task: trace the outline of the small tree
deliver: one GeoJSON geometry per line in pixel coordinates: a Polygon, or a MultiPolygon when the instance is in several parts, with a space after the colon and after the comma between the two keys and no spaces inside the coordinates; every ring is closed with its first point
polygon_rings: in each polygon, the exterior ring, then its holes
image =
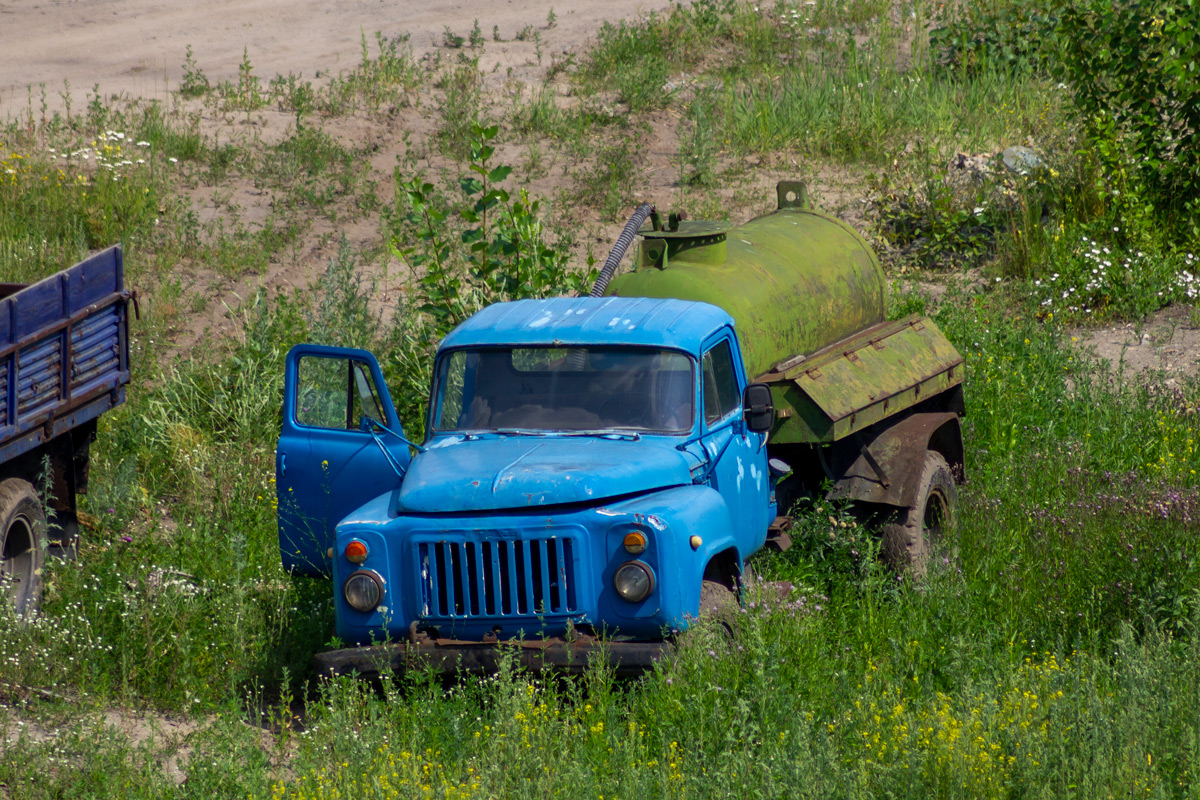
{"type": "Polygon", "coordinates": [[[408,264],[416,279],[414,294],[418,309],[432,318],[437,339],[482,306],[493,302],[587,292],[596,270],[571,270],[566,242],[547,243],[547,234],[540,217],[541,205],[522,188],[515,199],[501,185],[512,172],[512,167],[491,165],[497,128],[474,126],[471,147],[470,174],[459,180],[463,203],[454,208],[436,193],[434,186],[417,178],[402,182],[397,173],[397,194],[408,208],[391,243],[392,252],[408,264]]]}

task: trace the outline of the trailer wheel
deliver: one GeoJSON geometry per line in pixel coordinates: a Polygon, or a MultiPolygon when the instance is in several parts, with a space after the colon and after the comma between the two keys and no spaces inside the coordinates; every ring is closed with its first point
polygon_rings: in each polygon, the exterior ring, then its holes
{"type": "Polygon", "coordinates": [[[7,597],[18,617],[36,613],[41,598],[42,576],[46,556],[47,524],[40,498],[34,488],[29,482],[14,477],[0,482],[0,589],[7,597]]]}
{"type": "Polygon", "coordinates": [[[925,577],[931,558],[949,555],[944,536],[954,523],[957,491],[951,470],[942,454],[927,450],[914,504],[901,510],[882,527],[883,551],[886,560],[898,571],[908,571],[917,577],[925,577]]]}

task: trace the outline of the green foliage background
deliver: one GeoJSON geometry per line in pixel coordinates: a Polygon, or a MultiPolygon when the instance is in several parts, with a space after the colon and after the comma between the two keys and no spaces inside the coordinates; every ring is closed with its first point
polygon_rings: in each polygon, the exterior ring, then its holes
{"type": "Polygon", "coordinates": [[[0,615],[0,787],[14,797],[926,797],[1194,797],[1198,787],[1200,492],[1197,381],[1121,373],[1078,349],[1079,327],[1099,318],[1135,324],[1168,303],[1195,315],[1195,237],[1187,212],[1195,194],[1194,48],[1192,3],[1037,5],[1023,0],[956,6],[821,1],[767,5],[703,1],[601,29],[594,49],[557,68],[576,96],[561,105],[554,87],[490,105],[463,39],[449,63],[427,68],[400,39],[363,38],[363,63],[320,86],[291,75],[261,82],[246,55],[236,82],[209,82],[189,52],[184,92],[203,112],[246,118],[269,105],[295,116],[295,129],[272,146],[207,139],[192,112],[91,101],[84,114],[0,126],[0,262],[6,279],[31,280],[59,269],[98,239],[124,241],[131,278],[152,289],[134,333],[135,379],[128,404],[101,419],[79,559],[49,565],[45,614],[31,623],[0,615]],[[892,275],[951,269],[939,303],[896,284],[890,316],[928,312],[966,357],[966,474],[954,558],[918,586],[880,566],[876,538],[845,509],[819,500],[799,510],[794,548],[754,560],[757,575],[794,585],[787,596],[754,582],[731,632],[703,621],[674,657],[641,679],[621,682],[599,665],[578,680],[539,679],[508,668],[484,680],[408,675],[377,686],[311,680],[311,658],[333,631],[329,584],[283,574],[277,552],[273,476],[284,354],[298,340],[368,347],[379,355],[409,436],[420,437],[432,347],[453,325],[489,301],[583,290],[591,276],[550,221],[579,207],[613,217],[637,188],[646,119],[665,110],[680,122],[679,206],[746,216],[762,197],[736,195],[750,159],[791,174],[818,159],[863,173],[892,275]],[[378,248],[341,247],[307,288],[251,292],[230,309],[229,336],[210,335],[178,359],[171,343],[180,316],[201,311],[209,298],[185,286],[177,267],[190,259],[233,281],[297,254],[314,226],[368,221],[380,227],[378,248]],[[387,198],[363,166],[370,154],[325,132],[324,122],[351,114],[386,124],[424,102],[437,113],[427,152],[445,160],[440,171],[400,162],[387,198]],[[239,178],[280,193],[265,223],[199,221],[185,190],[239,178]],[[989,153],[1031,139],[1044,165],[1023,174],[1000,171],[965,187],[948,180],[945,164],[960,150],[989,153]],[[539,198],[524,185],[556,156],[578,184],[557,198],[539,198]],[[60,154],[120,146],[120,180],[60,154]],[[378,263],[401,256],[408,290],[382,303],[378,263]],[[148,716],[150,736],[134,739],[113,718],[148,716]],[[521,166],[500,164],[499,147],[525,148],[521,166]],[[1061,52],[1092,71],[1055,66],[1061,52]],[[1139,73],[1135,55],[1158,56],[1139,73]]]}

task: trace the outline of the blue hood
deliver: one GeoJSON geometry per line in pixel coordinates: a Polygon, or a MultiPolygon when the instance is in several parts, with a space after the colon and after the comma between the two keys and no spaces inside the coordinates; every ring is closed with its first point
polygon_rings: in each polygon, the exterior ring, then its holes
{"type": "Polygon", "coordinates": [[[429,449],[414,458],[403,481],[398,501],[398,512],[431,513],[459,513],[599,501],[611,497],[691,483],[688,457],[667,442],[615,440],[585,437],[552,437],[476,439],[429,449]]]}

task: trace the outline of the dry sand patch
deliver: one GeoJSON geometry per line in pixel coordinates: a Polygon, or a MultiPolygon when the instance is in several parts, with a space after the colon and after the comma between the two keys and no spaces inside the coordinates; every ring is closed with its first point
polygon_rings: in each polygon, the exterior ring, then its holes
{"type": "Polygon", "coordinates": [[[604,21],[628,18],[670,6],[660,0],[612,0],[602,3],[561,0],[344,0],[334,3],[309,0],[202,0],[192,3],[145,0],[9,0],[0,4],[0,119],[41,112],[41,84],[45,86],[49,113],[63,109],[64,80],[68,81],[75,111],[83,107],[86,95],[98,84],[104,97],[116,94],[165,100],[182,79],[185,50],[190,45],[197,63],[211,81],[236,80],[244,53],[262,79],[293,73],[308,81],[350,69],[360,63],[364,35],[373,56],[375,32],[391,37],[407,33],[418,56],[440,45],[446,28],[466,37],[477,19],[487,45],[480,69],[505,75],[511,66],[516,77],[540,73],[534,40],[517,41],[515,37],[528,26],[538,34],[547,65],[550,53],[576,48],[592,37],[604,21]],[[552,8],[556,25],[546,27],[552,8]],[[492,41],[495,27],[503,41],[492,41]]]}

